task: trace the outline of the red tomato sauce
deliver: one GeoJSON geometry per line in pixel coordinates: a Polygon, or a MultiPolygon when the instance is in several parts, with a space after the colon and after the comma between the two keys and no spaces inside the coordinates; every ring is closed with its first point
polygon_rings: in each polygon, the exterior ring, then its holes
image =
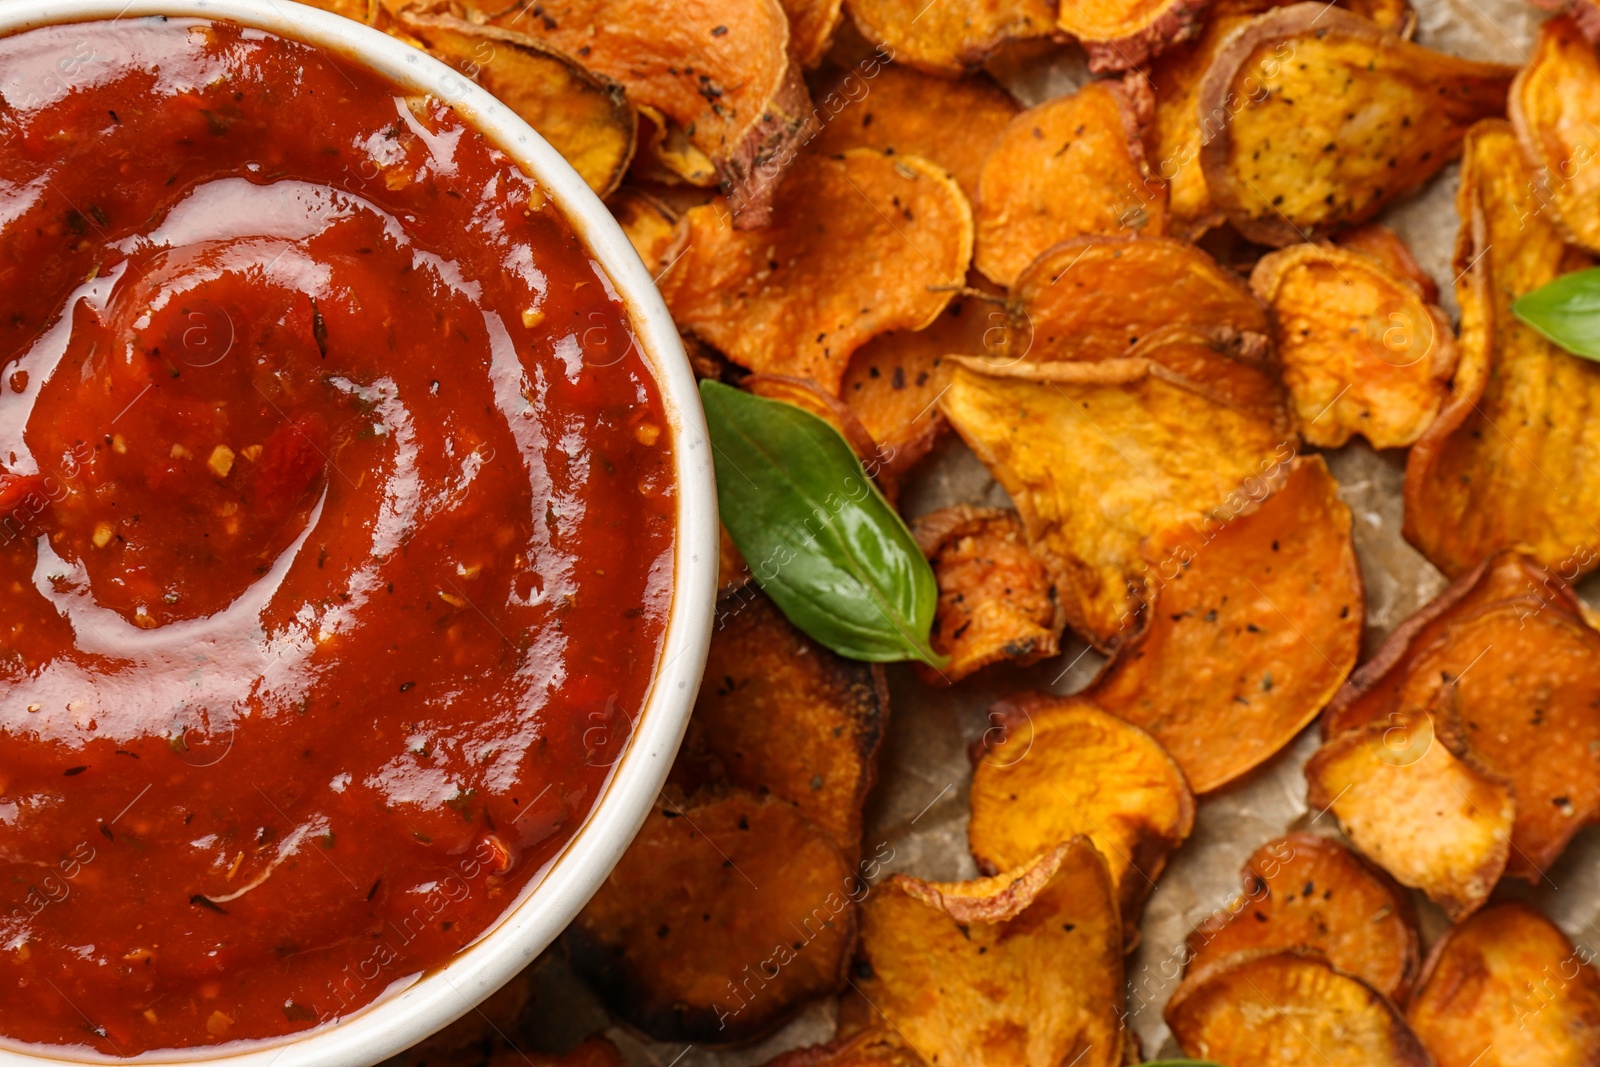
{"type": "Polygon", "coordinates": [[[655,673],[671,592],[674,499],[671,444],[660,397],[608,279],[534,181],[446,106],[304,44],[223,24],[174,18],[42,28],[0,40],[0,1038],[87,1046],[110,1055],[283,1035],[353,1012],[395,982],[439,965],[490,926],[570,840],[604,789],[655,673]]]}

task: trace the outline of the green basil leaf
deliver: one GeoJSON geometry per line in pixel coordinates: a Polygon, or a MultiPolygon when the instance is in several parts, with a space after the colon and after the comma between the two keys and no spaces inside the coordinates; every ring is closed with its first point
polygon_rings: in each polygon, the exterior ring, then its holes
{"type": "Polygon", "coordinates": [[[928,639],[937,599],[937,585],[931,569],[899,516],[882,496],[843,437],[824,420],[793,405],[753,395],[707,379],[699,384],[712,444],[721,518],[759,585],[795,625],[822,644],[848,658],[876,662],[916,659],[938,667],[948,661],[931,649],[928,639]]]}
{"type": "Polygon", "coordinates": [[[1600,268],[1593,268],[1561,276],[1516,300],[1512,306],[1513,314],[1553,343],[1573,354],[1593,360],[1600,360],[1600,268]]]}

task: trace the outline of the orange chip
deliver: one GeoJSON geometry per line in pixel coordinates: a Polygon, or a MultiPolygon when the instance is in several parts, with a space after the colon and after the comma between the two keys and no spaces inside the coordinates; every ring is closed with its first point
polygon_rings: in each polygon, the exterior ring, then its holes
{"type": "Polygon", "coordinates": [[[1218,53],[1198,91],[1198,114],[1216,122],[1199,155],[1210,196],[1242,235],[1258,243],[1282,247],[1369,220],[1391,201],[1422,184],[1458,153],[1462,134],[1476,120],[1501,113],[1515,68],[1469,61],[1414,45],[1366,20],[1317,1],[1268,11],[1239,30],[1218,53]]]}
{"type": "Polygon", "coordinates": [[[1123,933],[1104,859],[1081,836],[1005,874],[965,883],[931,883],[897,873],[863,903],[859,974],[870,974],[854,983],[895,1033],[930,1063],[959,1067],[1006,1063],[1117,1067],[1123,1063],[1123,933]]]}
{"type": "Polygon", "coordinates": [[[829,49],[834,33],[842,19],[842,0],[780,0],[788,18],[791,32],[790,49],[796,60],[806,68],[817,67],[829,49]]]}
{"type": "Polygon", "coordinates": [[[677,218],[668,206],[655,197],[636,189],[626,188],[618,191],[608,199],[607,205],[653,277],[670,263],[682,242],[682,233],[677,226],[677,218]]]}
{"type": "Polygon", "coordinates": [[[1137,937],[1138,914],[1165,866],[1167,856],[1193,832],[1195,801],[1177,764],[1150,735],[1081,698],[1029,693],[995,704],[988,714],[992,727],[973,751],[976,766],[971,787],[970,847],[981,869],[993,872],[1015,867],[1049,847],[1046,843],[1084,834],[1106,860],[1130,939],[1137,937]]]}
{"type": "MultiPolygon", "coordinates": [[[[1155,102],[1154,122],[1146,137],[1151,170],[1169,185],[1169,232],[1191,240],[1224,221],[1225,217],[1213,202],[1200,165],[1200,150],[1205,140],[1225,118],[1217,113],[1200,114],[1197,104],[1200,82],[1231,33],[1260,13],[1282,5],[1271,0],[1214,0],[1207,12],[1199,37],[1166,50],[1150,67],[1149,74],[1155,102]]],[[[1346,2],[1341,6],[1407,36],[1415,15],[1403,0],[1372,0],[1371,4],[1346,2]]]]}
{"type": "Polygon", "coordinates": [[[1462,313],[1458,367],[1451,401],[1409,454],[1405,486],[1405,537],[1448,576],[1459,576],[1497,549],[1526,545],[1542,563],[1572,576],[1600,563],[1600,468],[1592,458],[1597,445],[1591,412],[1600,408],[1600,365],[1566,353],[1515,318],[1510,308],[1515,299],[1577,267],[1551,217],[1534,197],[1534,177],[1508,124],[1494,121],[1477,125],[1467,139],[1457,203],[1462,220],[1456,248],[1457,298],[1462,313]]]}
{"type": "Polygon", "coordinates": [[[1438,302],[1438,288],[1434,279],[1423,270],[1411,250],[1393,229],[1380,223],[1369,223],[1340,233],[1335,239],[1335,244],[1373,259],[1393,275],[1409,280],[1417,286],[1425,303],[1434,304],[1438,302]]]}
{"type": "Polygon", "coordinates": [[[1139,551],[1147,537],[1170,527],[1201,523],[1247,481],[1273,469],[1291,449],[1271,425],[1248,413],[1220,403],[1188,381],[1150,360],[1023,363],[1000,369],[963,357],[952,357],[959,362],[939,403],[947,418],[1010,495],[1027,528],[1030,547],[1049,568],[1070,625],[1101,648],[1110,648],[1132,636],[1129,626],[1146,567],[1139,551]]]}
{"type": "Polygon", "coordinates": [[[1229,783],[1273,756],[1310,722],[1339,688],[1360,652],[1365,597],[1351,538],[1351,518],[1321,457],[1301,457],[1252,481],[1205,516],[1194,517],[1151,538],[1143,549],[1142,604],[1129,606],[1144,616],[1140,630],[1115,655],[1085,694],[1102,707],[1145,728],[1173,754],[1196,793],[1204,794],[1229,783]]]}
{"type": "Polygon", "coordinates": [[[879,456],[890,477],[901,476],[917,464],[932,448],[948,424],[936,404],[947,383],[950,366],[945,357],[952,354],[982,355],[989,345],[1007,337],[1007,315],[995,305],[974,298],[956,298],[930,326],[918,331],[895,331],[875,338],[855,351],[841,386],[841,397],[879,444],[879,456]]]}
{"type": "Polygon", "coordinates": [[[1235,343],[1252,352],[1269,344],[1269,325],[1265,308],[1244,282],[1193,245],[1167,237],[1082,237],[1050,248],[1017,277],[1013,289],[1011,344],[1008,355],[1033,361],[1115,359],[1162,327],[1190,327],[1221,343],[1235,343]]]}
{"type": "Polygon", "coordinates": [[[901,65],[870,62],[860,68],[825,70],[813,89],[819,105],[828,115],[809,147],[820,155],[833,155],[860,146],[922,157],[948,170],[971,201],[976,201],[981,166],[1007,123],[1022,109],[1012,96],[980,74],[953,80],[931,76],[901,65]]]}
{"type": "Polygon", "coordinates": [[[1600,634],[1589,626],[1579,601],[1564,582],[1529,559],[1506,552],[1490,560],[1468,580],[1453,587],[1390,638],[1371,672],[1364,668],[1340,696],[1335,715],[1339,727],[1367,721],[1387,721],[1436,704],[1440,735],[1475,765],[1511,783],[1518,802],[1507,873],[1537,883],[1580,828],[1600,819],[1600,634]],[[1504,599],[1490,600],[1487,593],[1504,590],[1504,599]]]}
{"type": "Polygon", "coordinates": [[[990,0],[943,0],[937,3],[908,3],[903,0],[849,0],[848,8],[860,33],[881,52],[911,67],[936,74],[956,76],[976,66],[1007,41],[1051,36],[1055,31],[1057,4],[1048,0],[1009,0],[1003,4],[990,0]]]}
{"type": "Polygon", "coordinates": [[[1443,311],[1425,302],[1414,286],[1369,256],[1328,245],[1298,244],[1263,257],[1252,272],[1251,287],[1273,310],[1277,353],[1302,437],[1310,444],[1333,449],[1358,433],[1378,448],[1406,447],[1416,441],[1442,408],[1455,367],[1455,335],[1443,311]]]}
{"type": "Polygon", "coordinates": [[[1037,256],[1059,242],[1085,234],[1162,234],[1165,225],[1166,187],[1150,176],[1145,166],[1138,108],[1129,89],[1118,83],[1097,80],[1066,96],[1054,98],[1018,114],[1005,128],[982,167],[975,213],[977,234],[974,266],[997,284],[1009,286],[1037,256]]]}
{"type": "Polygon", "coordinates": [[[658,1040],[716,1044],[746,1041],[772,1031],[804,1000],[842,987],[856,928],[856,905],[865,887],[825,833],[804,820],[790,803],[734,790],[724,797],[687,806],[666,798],[655,808],[613,872],[563,936],[573,963],[614,1013],[658,1040]]]}
{"type": "Polygon", "coordinates": [[[652,109],[676,126],[695,153],[712,161],[741,226],[765,225],[780,174],[811,129],[811,104],[797,66],[790,61],[790,23],[778,0],[759,0],[733,5],[712,0],[675,0],[667,18],[659,5],[648,0],[520,0],[492,18],[495,25],[540,37],[593,70],[621,82],[634,105],[652,109]]]}
{"type": "Polygon", "coordinates": [[[1600,1063],[1600,978],[1593,967],[1593,951],[1575,945],[1543,915],[1523,903],[1507,902],[1489,907],[1447,931],[1431,952],[1420,987],[1407,1010],[1408,1021],[1440,1067],[1512,1067],[1537,1064],[1588,1066],[1600,1063]]]}
{"type": "Polygon", "coordinates": [[[958,186],[941,168],[913,156],[889,156],[871,149],[853,149],[838,158],[803,157],[783,185],[772,226],[756,232],[735,230],[721,201],[691,209],[683,218],[688,234],[681,259],[657,281],[676,323],[752,371],[809,378],[836,396],[852,352],[874,335],[897,329],[921,329],[937,317],[965,276],[972,249],[971,211],[958,186]]]}
{"type": "Polygon", "coordinates": [[[935,651],[951,658],[941,670],[919,665],[919,672],[928,682],[952,684],[996,662],[1024,666],[1057,654],[1063,623],[1054,588],[1045,567],[1029,552],[1022,523],[1014,510],[958,505],[921,516],[912,526],[913,535],[932,565],[939,589],[939,600],[929,640],[935,651]]]}
{"type": "Polygon", "coordinates": [[[806,820],[827,833],[840,854],[853,863],[861,849],[862,807],[876,776],[876,756],[888,719],[888,696],[881,669],[843,658],[817,644],[788,622],[768,598],[753,588],[721,599],[702,686],[671,780],[688,791],[724,781],[756,793],[769,794],[793,804],[806,820]]]}
{"type": "Polygon", "coordinates": [[[1204,20],[1208,0],[1061,0],[1058,19],[1059,28],[1076,38],[1086,51],[1090,71],[1118,71],[1143,66],[1170,46],[1195,36],[1204,20]]]}
{"type": "Polygon", "coordinates": [[[1506,868],[1515,809],[1511,786],[1460,759],[1436,734],[1433,717],[1426,711],[1418,711],[1340,734],[1323,745],[1306,765],[1309,805],[1333,813],[1353,844],[1402,884],[1422,890],[1455,921],[1481,907],[1506,868]]]}
{"type": "Polygon", "coordinates": [[[1600,56],[1570,16],[1559,16],[1543,24],[1535,50],[1512,87],[1508,108],[1511,120],[1529,159],[1534,161],[1538,184],[1538,206],[1551,213],[1567,238],[1592,252],[1600,252],[1600,211],[1595,207],[1600,194],[1600,179],[1594,166],[1600,147],[1600,56]]]}
{"type": "Polygon", "coordinates": [[[1186,978],[1168,1003],[1165,1015],[1174,1036],[1187,1055],[1246,1067],[1434,1067],[1427,1052],[1391,1002],[1363,980],[1335,969],[1323,957],[1294,950],[1265,950],[1228,956],[1186,978]]]}
{"type": "Polygon", "coordinates": [[[1188,970],[1195,973],[1236,952],[1257,949],[1309,949],[1323,954],[1335,968],[1361,978],[1394,1002],[1404,1003],[1418,970],[1419,937],[1411,897],[1386,876],[1330,837],[1298,831],[1267,842],[1250,857],[1242,871],[1244,893],[1201,924],[1188,936],[1188,970]]]}
{"type": "Polygon", "coordinates": [[[1183,377],[1222,404],[1244,411],[1273,426],[1286,437],[1292,433],[1285,393],[1275,363],[1263,355],[1249,337],[1220,338],[1217,333],[1192,326],[1175,325],[1156,328],[1122,355],[1128,359],[1147,359],[1183,377]]]}

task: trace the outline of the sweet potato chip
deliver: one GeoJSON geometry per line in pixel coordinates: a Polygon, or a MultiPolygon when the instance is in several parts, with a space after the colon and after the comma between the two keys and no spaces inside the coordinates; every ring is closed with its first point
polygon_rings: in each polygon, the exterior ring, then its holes
{"type": "Polygon", "coordinates": [[[841,397],[879,444],[881,459],[890,475],[897,477],[910,470],[930,451],[947,424],[936,403],[947,384],[950,365],[945,357],[952,354],[983,355],[991,341],[1000,342],[1008,335],[1007,315],[996,306],[973,298],[956,298],[929,327],[916,331],[895,331],[875,338],[854,352],[841,386],[841,397]]]}
{"type": "Polygon", "coordinates": [[[981,869],[994,872],[1019,866],[1056,842],[1084,834],[1107,861],[1122,917],[1135,937],[1139,913],[1171,853],[1192,832],[1195,810],[1193,797],[1178,766],[1152,736],[1081,698],[1030,693],[997,703],[990,711],[991,729],[973,752],[976,764],[971,789],[970,848],[981,869]]]}
{"type": "Polygon", "coordinates": [[[1063,623],[1053,585],[1045,568],[1029,551],[1022,522],[1014,510],[957,505],[922,516],[912,526],[913,535],[931,563],[939,587],[939,601],[929,640],[935,651],[951,658],[940,670],[918,665],[925,680],[952,684],[986,666],[1003,662],[1022,667],[1057,654],[1063,623]]]}
{"type": "Polygon", "coordinates": [[[1119,71],[1143,66],[1170,46],[1195,36],[1204,20],[1208,0],[1060,0],[1058,27],[1077,39],[1087,53],[1089,69],[1094,72],[1119,71]]]}
{"type": "Polygon", "coordinates": [[[923,157],[949,171],[971,201],[976,201],[982,165],[1003,129],[1022,109],[1012,96],[980,74],[953,80],[931,76],[898,64],[877,64],[870,76],[855,68],[826,70],[814,89],[819,104],[831,114],[809,146],[817,154],[834,155],[858,146],[923,157]]]}
{"type": "Polygon", "coordinates": [[[1145,542],[1138,584],[1143,588],[1140,629],[1119,650],[1085,694],[1102,707],[1146,729],[1171,752],[1197,794],[1213,791],[1269,759],[1309,724],[1338,689],[1359,655],[1365,599],[1351,536],[1351,515],[1321,457],[1300,457],[1289,464],[1280,488],[1273,471],[1204,517],[1189,516],[1145,542]]]}
{"type": "Polygon", "coordinates": [[[804,999],[832,992],[842,985],[856,928],[856,908],[863,886],[824,832],[805,821],[792,804],[735,790],[725,797],[687,806],[664,797],[605,883],[564,935],[573,963],[614,1013],[658,1040],[719,1044],[750,1040],[780,1025],[804,999]]]}
{"type": "Polygon", "coordinates": [[[637,180],[670,186],[681,184],[696,188],[711,188],[718,185],[718,174],[715,161],[694,145],[683,131],[657,109],[643,104],[637,106],[639,121],[639,135],[631,172],[637,180]]]}
{"type": "MultiPolygon", "coordinates": [[[[1169,232],[1192,240],[1224,221],[1225,215],[1213,204],[1200,163],[1201,146],[1225,116],[1216,113],[1200,114],[1197,104],[1199,86],[1209,67],[1232,32],[1258,14],[1281,5],[1270,0],[1212,0],[1199,36],[1164,52],[1150,68],[1149,75],[1155,102],[1154,122],[1146,137],[1151,170],[1169,185],[1169,232]]],[[[1346,2],[1340,6],[1408,37],[1414,14],[1404,0],[1373,0],[1369,3],[1346,2]]]]}
{"type": "Polygon", "coordinates": [[[1393,229],[1381,223],[1370,223],[1341,232],[1335,239],[1335,244],[1373,259],[1394,275],[1408,280],[1417,286],[1425,303],[1434,304],[1438,302],[1438,287],[1433,278],[1423,270],[1411,250],[1393,229]]]}
{"type": "Polygon", "coordinates": [[[888,716],[887,693],[881,669],[843,658],[819,645],[789,623],[762,593],[751,588],[721,600],[701,690],[671,780],[689,789],[724,780],[752,792],[773,795],[794,805],[805,819],[829,835],[838,852],[853,863],[861,848],[862,806],[875,778],[876,756],[888,716]]]}
{"type": "Polygon", "coordinates": [[[1082,237],[1050,248],[1017,277],[1013,289],[1011,355],[1033,361],[1115,359],[1162,327],[1191,327],[1222,343],[1236,343],[1249,353],[1268,345],[1270,329],[1265,309],[1244,282],[1189,243],[1166,237],[1082,237]]]}
{"type": "Polygon", "coordinates": [[[1277,9],[1255,18],[1221,49],[1198,89],[1198,113],[1216,122],[1199,156],[1211,198],[1244,236],[1259,243],[1280,246],[1329,234],[1338,228],[1367,221],[1397,197],[1422,184],[1457,154],[1462,136],[1474,121],[1501,113],[1515,68],[1469,61],[1414,45],[1361,18],[1317,1],[1277,9]]]}
{"type": "Polygon", "coordinates": [[[836,158],[803,157],[784,184],[772,226],[757,232],[735,231],[721,201],[691,209],[684,218],[688,236],[681,261],[657,282],[676,322],[750,370],[810,378],[836,396],[852,352],[874,335],[897,329],[921,329],[937,317],[965,276],[972,249],[971,211],[958,186],[941,168],[913,156],[889,156],[871,149],[853,149],[836,158]]]}
{"type": "Polygon", "coordinates": [[[632,158],[637,134],[635,113],[618,82],[591,71],[538,37],[443,15],[424,14],[403,10],[399,17],[402,28],[437,58],[462,72],[505,103],[554,147],[602,198],[620,184],[632,158]]]}
{"type": "Polygon", "coordinates": [[[1187,977],[1168,1003],[1165,1015],[1174,1036],[1188,1056],[1250,1067],[1434,1067],[1429,1056],[1393,1004],[1363,980],[1335,969],[1323,957],[1293,950],[1239,952],[1187,977]]]}
{"type": "Polygon", "coordinates": [[[1457,757],[1436,735],[1433,719],[1427,711],[1416,711],[1344,733],[1325,743],[1306,765],[1309,805],[1333,813],[1353,844],[1402,884],[1422,890],[1455,921],[1481,907],[1506,868],[1515,809],[1511,785],[1484,773],[1457,757]]]}
{"type": "Polygon", "coordinates": [[[1406,447],[1415,442],[1441,409],[1455,365],[1455,335],[1443,311],[1425,302],[1414,286],[1369,256],[1328,245],[1298,244],[1262,258],[1251,274],[1251,287],[1274,311],[1276,349],[1301,435],[1311,445],[1334,449],[1360,433],[1376,448],[1406,447]]]}
{"type": "Polygon", "coordinates": [[[801,408],[829,423],[845,440],[858,457],[865,461],[872,461],[878,452],[877,444],[851,409],[836,397],[825,392],[810,379],[768,374],[751,374],[740,380],[740,387],[755,395],[784,402],[801,408]]]}
{"type": "Polygon", "coordinates": [[[791,53],[802,66],[812,68],[819,64],[828,50],[834,33],[842,18],[842,0],[780,0],[789,21],[791,34],[790,45],[791,53]]]}
{"type": "Polygon", "coordinates": [[[1048,100],[1017,115],[1004,129],[982,166],[975,212],[977,237],[974,266],[994,282],[1008,287],[1037,256],[1059,242],[1085,234],[1160,234],[1165,231],[1166,187],[1150,175],[1145,165],[1137,107],[1128,90],[1120,84],[1097,80],[1072,94],[1048,100]]]}
{"type": "Polygon", "coordinates": [[[650,0],[521,0],[493,18],[496,25],[537,36],[625,87],[632,104],[652,108],[682,132],[689,146],[714,162],[721,184],[740,226],[760,227],[767,222],[779,176],[812,127],[810,98],[790,54],[790,23],[778,0],[758,0],[732,5],[714,0],[674,0],[669,17],[650,0]]]}
{"type": "Polygon", "coordinates": [[[887,1028],[870,1028],[856,1033],[847,1033],[826,1044],[792,1050],[768,1062],[764,1067],[923,1067],[923,1060],[887,1028]]]}
{"type": "MultiPolygon", "coordinates": [[[[1558,598],[1523,597],[1467,611],[1455,610],[1437,620],[1435,638],[1408,648],[1399,678],[1389,684],[1396,696],[1387,714],[1403,716],[1412,708],[1435,705],[1439,729],[1452,748],[1469,756],[1471,763],[1511,783],[1518,802],[1507,873],[1537,883],[1579,829],[1600,819],[1600,635],[1558,598]]],[[[1365,702],[1370,713],[1378,710],[1373,700],[1365,702]]]]}
{"type": "Polygon", "coordinates": [[[1266,422],[1217,402],[1180,377],[1147,360],[1109,360],[1093,363],[1018,364],[998,375],[978,361],[962,359],[939,403],[947,418],[1010,495],[1026,526],[1031,547],[1049,568],[1070,625],[1101,648],[1110,648],[1131,636],[1127,627],[1144,567],[1139,552],[1145,537],[1167,528],[1200,521],[1249,478],[1271,468],[1284,442],[1266,422]]]}
{"type": "Polygon", "coordinates": [[[381,9],[378,0],[305,0],[309,5],[353,20],[371,25],[376,22],[381,9]]]}
{"type": "Polygon", "coordinates": [[[1384,874],[1332,838],[1298,831],[1266,843],[1251,856],[1242,871],[1244,893],[1201,924],[1187,938],[1188,970],[1194,973],[1233,953],[1257,949],[1308,949],[1323,954],[1335,968],[1361,978],[1395,1003],[1403,1003],[1416,977],[1419,959],[1419,938],[1412,898],[1384,874]]]}
{"type": "Polygon", "coordinates": [[[1600,560],[1600,531],[1593,519],[1600,507],[1600,424],[1589,415],[1600,406],[1600,365],[1566,353],[1512,316],[1511,302],[1570,269],[1562,236],[1533,194],[1533,175],[1508,124],[1496,121],[1476,126],[1467,139],[1457,203],[1462,222],[1455,253],[1461,321],[1458,368],[1450,402],[1409,454],[1405,486],[1405,537],[1448,576],[1458,577],[1496,549],[1526,545],[1541,562],[1566,574],[1588,571],[1600,560]]]}
{"type": "Polygon", "coordinates": [[[1593,252],[1600,252],[1600,174],[1594,166],[1600,149],[1600,55],[1570,17],[1559,16],[1544,23],[1533,54],[1514,82],[1508,104],[1509,116],[1529,159],[1535,164],[1540,205],[1554,212],[1554,220],[1568,239],[1593,252]]]}
{"type": "Polygon", "coordinates": [[[656,198],[639,190],[629,188],[620,190],[608,198],[607,205],[652,276],[661,272],[675,256],[682,242],[676,216],[669,207],[656,198]]]}
{"type": "Polygon", "coordinates": [[[1507,902],[1489,907],[1447,931],[1431,952],[1421,985],[1407,1011],[1408,1021],[1440,1067],[1517,1067],[1538,1064],[1590,1067],[1600,1063],[1600,978],[1593,969],[1593,951],[1576,946],[1542,914],[1523,903],[1507,902]]]}
{"type": "Polygon", "coordinates": [[[911,67],[935,74],[958,75],[979,65],[988,55],[1007,41],[1050,36],[1054,33],[1058,6],[1048,0],[944,0],[938,3],[908,3],[903,0],[849,0],[848,8],[860,33],[882,52],[911,67]]]}
{"type": "Polygon", "coordinates": [[[1184,378],[1221,403],[1253,415],[1287,436],[1292,432],[1286,397],[1275,363],[1256,353],[1256,348],[1244,338],[1225,339],[1195,326],[1159,326],[1124,353],[1124,358],[1149,360],[1184,378]]]}
{"type": "Polygon", "coordinates": [[[989,1067],[996,1064],[1073,1065],[1077,1067],[1119,1067],[1123,1062],[1123,933],[1105,860],[1081,836],[1005,874],[965,883],[930,883],[898,873],[875,891],[863,905],[859,973],[871,973],[855,983],[892,1029],[927,1062],[947,1067],[989,1067]]]}

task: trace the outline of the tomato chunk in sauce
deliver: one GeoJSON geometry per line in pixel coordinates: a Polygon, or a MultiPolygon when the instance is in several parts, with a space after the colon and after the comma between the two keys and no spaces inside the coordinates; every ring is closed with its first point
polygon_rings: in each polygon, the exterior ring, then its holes
{"type": "Polygon", "coordinates": [[[127,19],[37,29],[0,39],[0,1041],[84,1046],[111,1055],[285,1035],[352,1013],[396,982],[437,966],[492,925],[563,849],[604,790],[654,678],[670,601],[675,520],[672,443],[659,393],[608,278],[538,185],[448,106],[310,45],[227,24],[177,19],[127,19]]]}

